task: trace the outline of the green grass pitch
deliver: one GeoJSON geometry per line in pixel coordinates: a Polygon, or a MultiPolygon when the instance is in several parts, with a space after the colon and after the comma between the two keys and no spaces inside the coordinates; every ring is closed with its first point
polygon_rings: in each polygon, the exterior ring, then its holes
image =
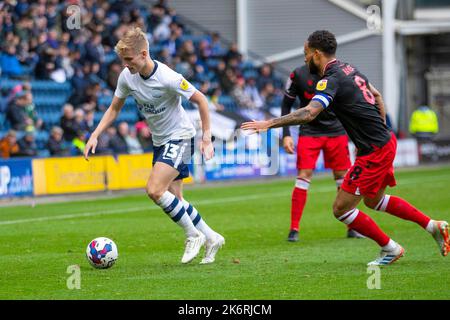
{"type": "MultiPolygon", "coordinates": [[[[225,236],[226,244],[218,254],[213,265],[199,265],[200,256],[187,266],[180,263],[184,245],[183,231],[142,193],[136,195],[76,202],[41,204],[34,206],[0,207],[0,299],[275,299],[450,299],[450,257],[440,257],[437,245],[429,234],[413,223],[368,209],[361,203],[360,208],[374,219],[387,234],[404,246],[407,254],[395,264],[381,269],[380,278],[381,289],[368,289],[367,283],[370,275],[365,264],[378,256],[379,250],[375,242],[368,239],[345,239],[345,227],[332,216],[331,207],[335,194],[335,187],[330,175],[313,180],[302,221],[301,240],[297,243],[286,242],[290,218],[290,202],[293,180],[254,182],[247,184],[187,188],[184,195],[199,211],[208,224],[225,236]],[[89,241],[98,236],[111,237],[118,245],[119,258],[115,266],[107,270],[96,270],[89,265],[85,257],[85,250],[89,241]],[[67,267],[79,264],[81,273],[81,289],[67,289],[67,267]]],[[[398,185],[387,193],[403,197],[432,217],[450,221],[450,166],[415,170],[399,170],[396,174],[398,185]]]]}

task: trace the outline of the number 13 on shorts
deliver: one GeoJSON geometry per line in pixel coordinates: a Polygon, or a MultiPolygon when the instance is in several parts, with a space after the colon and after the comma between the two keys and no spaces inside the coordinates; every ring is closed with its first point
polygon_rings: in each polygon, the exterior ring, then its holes
{"type": "Polygon", "coordinates": [[[165,148],[163,154],[163,159],[169,159],[167,160],[174,159],[178,156],[178,154],[181,146],[174,144],[169,143],[165,145],[165,148]]]}

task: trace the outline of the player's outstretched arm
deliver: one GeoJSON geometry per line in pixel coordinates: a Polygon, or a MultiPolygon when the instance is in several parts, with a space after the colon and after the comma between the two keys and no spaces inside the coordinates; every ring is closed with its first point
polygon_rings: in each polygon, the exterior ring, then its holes
{"type": "Polygon", "coordinates": [[[95,154],[95,150],[98,142],[98,137],[104,130],[110,126],[117,117],[121,110],[125,102],[125,99],[119,98],[116,96],[114,96],[110,106],[104,114],[100,122],[97,127],[91,135],[86,145],[84,152],[84,156],[86,160],[88,160],[89,152],[92,151],[92,154],[95,154]]]}
{"type": "Polygon", "coordinates": [[[292,125],[296,125],[308,123],[316,118],[324,108],[322,104],[317,101],[313,100],[305,107],[297,110],[287,115],[277,118],[272,119],[265,121],[260,121],[246,122],[241,125],[241,129],[246,130],[253,130],[256,132],[266,130],[270,128],[274,128],[292,125]]]}
{"type": "Polygon", "coordinates": [[[371,91],[375,98],[375,100],[379,109],[380,113],[381,116],[385,123],[386,125],[386,111],[382,95],[381,94],[373,85],[369,83],[369,90],[371,91]]]}
{"type": "Polygon", "coordinates": [[[212,142],[212,137],[210,125],[209,109],[208,102],[205,96],[198,90],[191,96],[190,101],[198,105],[202,126],[203,135],[202,136],[201,146],[200,147],[202,154],[204,154],[206,160],[211,159],[214,155],[214,148],[212,142]]]}

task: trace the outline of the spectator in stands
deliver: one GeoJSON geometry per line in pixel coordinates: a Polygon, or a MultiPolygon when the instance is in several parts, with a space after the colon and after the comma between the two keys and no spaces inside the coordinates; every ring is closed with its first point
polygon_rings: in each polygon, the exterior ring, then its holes
{"type": "Polygon", "coordinates": [[[212,111],[222,111],[224,110],[224,106],[218,102],[218,97],[214,96],[214,100],[210,94],[210,82],[208,81],[203,81],[199,87],[199,91],[203,93],[207,99],[208,101],[209,109],[212,111]]]}
{"type": "Polygon", "coordinates": [[[251,77],[246,80],[246,82],[244,90],[245,93],[250,99],[253,103],[256,108],[262,108],[264,105],[264,101],[262,97],[261,96],[256,84],[256,79],[253,77],[251,77]]]}
{"type": "Polygon", "coordinates": [[[65,45],[64,45],[59,48],[59,54],[60,64],[65,73],[66,79],[71,79],[73,76],[75,72],[74,65],[73,67],[73,62],[69,48],[65,45]]]}
{"type": "Polygon", "coordinates": [[[106,82],[108,86],[111,90],[115,90],[117,83],[118,78],[122,70],[121,64],[119,62],[115,61],[114,61],[110,64],[107,76],[106,82]]]}
{"type": "Polygon", "coordinates": [[[88,132],[88,127],[85,118],[85,113],[83,109],[81,108],[79,108],[74,111],[74,127],[77,132],[81,132],[86,133],[88,132]]]}
{"type": "Polygon", "coordinates": [[[71,155],[77,156],[79,155],[83,155],[86,144],[86,136],[85,132],[81,131],[77,131],[76,137],[72,140],[71,151],[71,155]]]}
{"type": "Polygon", "coordinates": [[[178,24],[174,22],[172,22],[169,26],[171,33],[169,38],[161,42],[162,45],[168,50],[169,54],[173,57],[175,56],[182,45],[182,41],[181,38],[183,34],[183,30],[181,26],[178,24]]]}
{"type": "Polygon", "coordinates": [[[68,103],[63,106],[63,114],[60,121],[60,126],[63,130],[63,136],[65,140],[65,141],[70,142],[77,136],[77,128],[75,122],[74,107],[70,104],[68,103]]]}
{"type": "Polygon", "coordinates": [[[197,55],[200,61],[201,61],[204,63],[211,57],[212,53],[212,51],[209,43],[208,40],[204,39],[200,41],[200,42],[197,49],[197,55]]]}
{"type": "Polygon", "coordinates": [[[128,146],[126,141],[126,137],[128,134],[128,124],[125,122],[120,122],[118,126],[117,133],[116,135],[112,137],[109,143],[109,146],[114,154],[124,154],[128,153],[128,146]]]}
{"type": "Polygon", "coordinates": [[[128,148],[128,153],[131,154],[140,154],[144,153],[144,151],[137,137],[137,133],[135,127],[131,127],[130,129],[129,127],[129,134],[125,136],[125,140],[128,148]]]}
{"type": "Polygon", "coordinates": [[[3,158],[8,158],[13,157],[18,155],[19,151],[19,146],[17,142],[17,138],[16,133],[14,130],[10,130],[0,141],[0,157],[3,158]]]}
{"type": "Polygon", "coordinates": [[[261,89],[260,94],[263,103],[262,106],[263,108],[268,111],[271,107],[274,107],[278,105],[273,106],[273,102],[275,97],[275,90],[274,85],[270,82],[266,82],[261,89]]]}
{"type": "Polygon", "coordinates": [[[27,90],[25,91],[24,100],[24,107],[26,115],[32,122],[32,126],[33,130],[40,130],[43,124],[43,120],[39,117],[33,101],[33,96],[31,90],[27,90]]]}
{"type": "Polygon", "coordinates": [[[27,130],[25,134],[18,142],[19,147],[19,151],[18,156],[33,157],[37,156],[38,152],[38,149],[35,140],[35,136],[34,131],[30,130],[27,130]]]}
{"type": "Polygon", "coordinates": [[[234,72],[226,66],[225,62],[221,60],[218,64],[216,69],[218,81],[220,85],[221,88],[225,94],[230,94],[230,93],[233,89],[237,80],[234,72]]]}
{"type": "Polygon", "coordinates": [[[85,109],[85,120],[84,118],[87,128],[87,132],[92,132],[94,129],[95,131],[95,114],[94,110],[90,110],[86,111],[85,109]]]}
{"type": "Polygon", "coordinates": [[[5,46],[5,51],[0,54],[0,66],[2,75],[10,77],[15,77],[23,75],[23,69],[16,55],[16,48],[14,44],[8,43],[5,46]]]}
{"type": "Polygon", "coordinates": [[[26,96],[26,90],[17,92],[13,101],[8,105],[6,117],[10,122],[11,126],[14,130],[22,131],[29,127],[33,127],[33,119],[29,118],[25,109],[27,105],[28,99],[26,96]]]}
{"type": "Polygon", "coordinates": [[[94,34],[91,41],[86,42],[85,49],[86,54],[84,58],[88,61],[94,61],[99,63],[103,63],[105,59],[105,52],[103,47],[101,43],[102,37],[101,39],[101,34],[95,33],[97,34],[94,34]]]}
{"type": "Polygon", "coordinates": [[[98,139],[98,144],[96,150],[96,154],[112,154],[113,152],[110,146],[110,142],[114,136],[115,137],[117,134],[117,129],[113,126],[109,126],[106,131],[101,134],[98,139]]]}
{"type": "Polygon", "coordinates": [[[230,60],[235,60],[237,63],[238,64],[240,63],[242,59],[242,55],[239,53],[237,43],[232,43],[229,48],[227,52],[224,57],[224,59],[227,65],[230,65],[230,60]]]}
{"type": "Polygon", "coordinates": [[[257,81],[257,85],[259,89],[260,91],[266,83],[271,82],[273,81],[272,70],[272,68],[270,64],[264,64],[260,67],[259,71],[259,75],[257,81]]]}
{"type": "Polygon", "coordinates": [[[42,50],[39,61],[36,66],[36,78],[41,79],[52,79],[58,74],[53,74],[58,70],[57,61],[57,54],[56,50],[47,45],[46,45],[45,49],[42,50]]]}
{"type": "Polygon", "coordinates": [[[420,142],[424,142],[431,141],[439,131],[439,127],[438,118],[434,110],[432,110],[429,106],[425,105],[421,105],[412,113],[409,126],[409,130],[412,135],[420,142]]]}
{"type": "Polygon", "coordinates": [[[168,48],[166,47],[159,52],[158,57],[159,60],[157,61],[160,61],[168,65],[173,67],[174,70],[175,68],[175,66],[173,66],[173,60],[172,56],[171,56],[168,48]]]}
{"type": "Polygon", "coordinates": [[[219,58],[223,57],[226,51],[222,45],[220,37],[220,34],[217,32],[213,32],[211,36],[211,41],[210,45],[211,51],[211,57],[218,58],[219,58]]]}
{"type": "Polygon", "coordinates": [[[195,54],[195,47],[192,40],[191,41],[190,39],[183,42],[180,49],[179,48],[178,54],[180,57],[182,61],[187,61],[189,57],[189,55],[194,54],[195,54]]]}
{"type": "Polygon", "coordinates": [[[49,139],[47,143],[47,148],[49,151],[51,156],[66,156],[70,155],[70,149],[68,144],[64,141],[63,136],[63,130],[59,127],[56,126],[52,128],[51,133],[49,139]]]}
{"type": "Polygon", "coordinates": [[[248,109],[255,109],[256,107],[255,103],[252,101],[251,97],[247,95],[244,89],[245,83],[245,79],[242,77],[238,77],[240,78],[235,78],[237,79],[235,84],[230,94],[231,94],[233,98],[237,101],[240,106],[240,107],[248,109]]]}
{"type": "Polygon", "coordinates": [[[144,120],[143,120],[136,123],[135,125],[138,141],[139,139],[140,144],[145,152],[149,152],[153,150],[152,137],[152,135],[150,129],[147,124],[144,120]]]}

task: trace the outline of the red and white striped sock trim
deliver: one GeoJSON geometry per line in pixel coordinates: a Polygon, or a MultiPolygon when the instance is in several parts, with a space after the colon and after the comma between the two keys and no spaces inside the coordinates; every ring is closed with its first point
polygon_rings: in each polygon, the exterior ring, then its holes
{"type": "Polygon", "coordinates": [[[347,225],[350,225],[356,218],[359,213],[359,210],[356,208],[353,209],[347,212],[338,218],[339,220],[347,225]]]}
{"type": "Polygon", "coordinates": [[[310,185],[310,181],[302,178],[297,178],[296,180],[295,187],[300,189],[307,190],[308,190],[310,185]]]}
{"type": "Polygon", "coordinates": [[[384,195],[382,199],[379,202],[374,209],[378,211],[386,211],[386,209],[390,199],[390,195],[384,195]]]}

